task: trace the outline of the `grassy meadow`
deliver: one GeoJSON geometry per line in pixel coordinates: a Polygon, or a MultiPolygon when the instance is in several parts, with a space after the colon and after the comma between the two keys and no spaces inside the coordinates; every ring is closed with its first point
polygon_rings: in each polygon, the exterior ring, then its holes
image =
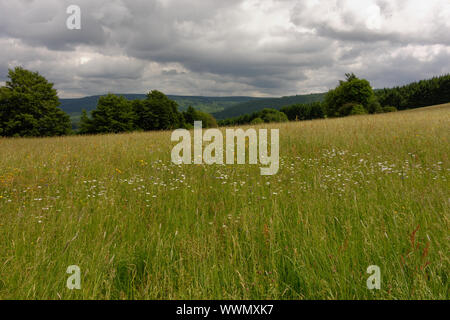
{"type": "Polygon", "coordinates": [[[173,165],[170,160],[171,149],[170,132],[156,132],[113,135],[28,139],[0,139],[0,299],[449,299],[449,220],[450,216],[449,173],[450,104],[441,106],[387,114],[254,126],[280,129],[280,170],[275,176],[260,176],[259,165],[173,165]],[[66,268],[77,264],[81,269],[81,290],[68,290],[66,268]],[[381,269],[381,290],[368,290],[366,268],[377,264],[381,269]]]}

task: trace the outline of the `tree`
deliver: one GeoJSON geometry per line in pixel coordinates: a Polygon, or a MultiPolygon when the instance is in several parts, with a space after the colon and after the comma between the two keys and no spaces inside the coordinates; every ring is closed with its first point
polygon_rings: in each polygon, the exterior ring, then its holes
{"type": "Polygon", "coordinates": [[[187,110],[188,111],[183,112],[183,116],[186,127],[191,128],[193,127],[194,123],[194,121],[202,121],[202,124],[203,128],[207,128],[216,127],[218,126],[216,120],[211,114],[196,110],[191,106],[189,106],[187,110]]]}
{"type": "Polygon", "coordinates": [[[285,113],[290,121],[310,120],[314,119],[325,118],[326,114],[326,111],[323,103],[319,102],[312,102],[314,103],[302,104],[297,104],[285,107],[280,110],[281,112],[285,113]]]}
{"type": "Polygon", "coordinates": [[[252,123],[253,119],[254,120],[258,118],[261,120],[256,120],[257,122],[262,121],[266,123],[273,122],[285,122],[289,120],[286,114],[278,110],[269,108],[266,108],[262,110],[251,114],[246,114],[235,118],[231,118],[219,121],[219,126],[239,125],[252,123]]]}
{"type": "Polygon", "coordinates": [[[183,113],[184,121],[187,127],[189,128],[193,127],[194,123],[194,121],[198,120],[196,110],[191,106],[189,106],[187,110],[184,112],[183,113]]]}
{"type": "Polygon", "coordinates": [[[450,102],[450,75],[446,74],[438,77],[434,77],[430,79],[411,83],[404,86],[387,89],[377,90],[376,95],[382,107],[392,106],[399,110],[402,110],[410,108],[415,108],[450,102]]]}
{"type": "Polygon", "coordinates": [[[200,111],[196,111],[196,117],[197,117],[196,121],[202,121],[204,129],[205,128],[213,128],[218,127],[217,121],[216,120],[211,114],[200,111]]]}
{"type": "Polygon", "coordinates": [[[81,134],[88,134],[94,131],[92,122],[89,118],[85,109],[83,109],[80,121],[78,133],[81,134]]]}
{"type": "Polygon", "coordinates": [[[10,80],[6,82],[6,85],[0,88],[0,135],[9,137],[14,136],[60,136],[70,133],[71,129],[70,117],[58,107],[60,103],[57,95],[57,91],[53,88],[53,84],[49,82],[42,76],[38,73],[29,71],[21,67],[17,67],[9,70],[8,76],[10,80]]]}
{"type": "Polygon", "coordinates": [[[146,131],[155,130],[165,130],[185,127],[183,115],[178,111],[176,102],[171,100],[161,92],[154,90],[149,93],[145,99],[129,101],[125,97],[109,94],[100,98],[96,109],[92,111],[92,120],[87,116],[86,111],[82,114],[79,133],[84,134],[89,133],[93,134],[100,133],[113,133],[126,132],[136,130],[142,130],[146,131]]]}
{"type": "Polygon", "coordinates": [[[178,106],[176,102],[168,98],[166,95],[159,91],[153,89],[147,96],[140,106],[140,110],[136,111],[139,119],[143,119],[141,115],[146,115],[145,118],[149,120],[149,124],[143,124],[138,121],[138,126],[145,130],[168,130],[183,127],[184,123],[182,114],[177,110],[178,106]]]}
{"type": "Polygon", "coordinates": [[[378,113],[382,113],[383,112],[383,108],[382,108],[380,103],[379,103],[378,99],[374,94],[369,100],[367,108],[367,111],[372,114],[378,113]]]}
{"type": "Polygon", "coordinates": [[[259,117],[254,119],[251,121],[252,126],[253,125],[257,125],[262,124],[265,122],[260,118],[259,117]]]}
{"type": "Polygon", "coordinates": [[[154,130],[157,128],[157,123],[155,118],[155,114],[152,111],[150,105],[143,100],[133,100],[132,103],[132,107],[134,112],[136,116],[135,121],[135,126],[140,129],[145,131],[154,130]]]}
{"type": "Polygon", "coordinates": [[[368,113],[366,109],[360,104],[354,104],[350,112],[350,115],[363,115],[368,113]]]}
{"type": "Polygon", "coordinates": [[[279,110],[268,108],[266,108],[261,111],[260,112],[256,117],[260,117],[263,121],[267,123],[274,122],[286,122],[288,121],[288,117],[284,113],[279,111],[279,110]]]}
{"type": "Polygon", "coordinates": [[[92,111],[92,119],[88,119],[86,114],[82,119],[81,126],[83,128],[87,128],[87,132],[83,133],[115,133],[131,131],[135,129],[135,115],[130,102],[122,96],[117,96],[113,94],[108,94],[108,95],[100,97],[96,109],[92,111]]]}
{"type": "Polygon", "coordinates": [[[359,79],[352,73],[350,74],[346,74],[346,81],[341,80],[338,86],[327,93],[325,97],[325,101],[327,108],[327,112],[329,116],[343,116],[348,115],[351,109],[346,108],[346,105],[350,103],[363,105],[364,109],[368,110],[369,102],[373,99],[374,93],[368,81],[364,79],[359,79]]]}

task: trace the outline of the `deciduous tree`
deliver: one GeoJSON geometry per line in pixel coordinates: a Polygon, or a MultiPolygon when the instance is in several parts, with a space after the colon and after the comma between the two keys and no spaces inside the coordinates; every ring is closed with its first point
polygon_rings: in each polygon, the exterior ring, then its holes
{"type": "Polygon", "coordinates": [[[57,91],[53,88],[53,84],[49,82],[42,76],[38,73],[29,71],[21,67],[17,67],[13,70],[9,70],[9,79],[4,86],[0,88],[0,135],[5,136],[56,136],[68,134],[71,129],[70,117],[58,107],[60,103],[57,95],[57,91]]]}

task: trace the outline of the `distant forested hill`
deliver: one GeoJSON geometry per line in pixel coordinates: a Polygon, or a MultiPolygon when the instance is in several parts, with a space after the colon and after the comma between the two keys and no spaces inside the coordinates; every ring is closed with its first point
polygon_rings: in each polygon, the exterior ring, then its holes
{"type": "MultiPolygon", "coordinates": [[[[179,106],[179,111],[186,111],[189,106],[191,106],[198,110],[209,113],[219,112],[238,104],[251,101],[257,101],[262,98],[246,97],[237,96],[233,97],[215,97],[193,96],[186,96],[168,95],[169,98],[177,102],[179,106]]],[[[61,104],[60,108],[70,115],[74,128],[76,128],[81,116],[81,113],[83,109],[89,112],[95,109],[101,95],[95,95],[81,98],[65,99],[60,99],[61,104]]],[[[147,96],[144,94],[119,94],[129,100],[143,99],[147,96]]]]}
{"type": "MultiPolygon", "coordinates": [[[[168,97],[178,103],[180,111],[185,111],[190,106],[191,106],[198,110],[209,113],[218,112],[240,103],[261,99],[260,98],[248,97],[242,97],[238,96],[234,97],[215,97],[193,96],[188,96],[168,95],[168,97]]],[[[70,114],[76,114],[81,113],[82,109],[89,111],[95,109],[98,101],[101,96],[98,95],[81,98],[67,99],[60,99],[61,105],[60,107],[66,112],[70,114]]],[[[129,100],[144,99],[146,95],[144,94],[119,94],[129,100]]]]}
{"type": "Polygon", "coordinates": [[[217,119],[224,119],[236,117],[241,115],[248,114],[259,111],[265,108],[281,109],[283,107],[290,105],[302,103],[309,103],[313,102],[322,101],[326,93],[320,93],[318,94],[299,95],[293,96],[289,96],[278,98],[261,98],[256,100],[252,100],[240,103],[233,106],[224,110],[219,112],[213,113],[213,116],[217,119]]]}
{"type": "MultiPolygon", "coordinates": [[[[95,109],[98,101],[101,95],[97,95],[91,96],[81,98],[61,99],[60,100],[61,103],[60,108],[64,111],[69,114],[81,114],[82,110],[84,109],[89,112],[95,109]]],[[[141,99],[145,98],[145,94],[121,94],[129,100],[141,99]]]]}

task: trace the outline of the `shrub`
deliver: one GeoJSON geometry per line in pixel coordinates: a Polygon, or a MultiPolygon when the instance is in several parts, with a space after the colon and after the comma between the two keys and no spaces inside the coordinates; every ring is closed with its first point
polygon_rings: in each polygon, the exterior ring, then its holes
{"type": "Polygon", "coordinates": [[[264,123],[264,121],[260,118],[258,117],[254,119],[251,121],[251,124],[255,125],[264,123]]]}
{"type": "Polygon", "coordinates": [[[365,109],[361,104],[357,104],[353,106],[350,112],[350,115],[361,115],[369,113],[365,109]]]}
{"type": "Polygon", "coordinates": [[[376,96],[375,95],[370,98],[368,103],[367,110],[370,114],[381,113],[383,112],[383,109],[376,96]]]}
{"type": "Polygon", "coordinates": [[[271,109],[267,108],[259,112],[256,116],[257,117],[261,118],[264,122],[268,123],[273,122],[286,122],[288,121],[288,117],[284,113],[279,111],[275,109],[271,109]]]}
{"type": "Polygon", "coordinates": [[[392,106],[387,106],[383,107],[383,112],[387,113],[390,112],[394,112],[398,111],[397,108],[396,108],[392,106]]]}
{"type": "Polygon", "coordinates": [[[194,122],[197,121],[202,121],[202,124],[203,128],[207,128],[218,127],[217,121],[216,120],[211,114],[196,110],[191,106],[188,107],[188,108],[183,114],[185,125],[186,128],[189,129],[193,128],[194,122]]]}

